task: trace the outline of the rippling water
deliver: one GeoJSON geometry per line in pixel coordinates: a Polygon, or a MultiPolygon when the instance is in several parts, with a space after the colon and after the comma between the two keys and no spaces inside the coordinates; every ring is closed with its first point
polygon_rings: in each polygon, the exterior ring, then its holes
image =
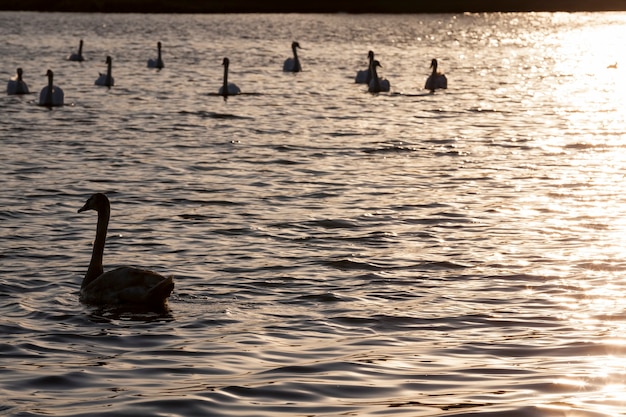
{"type": "Polygon", "coordinates": [[[0,414],[15,416],[336,416],[340,415],[469,416],[618,416],[626,410],[626,78],[621,60],[626,33],[626,14],[521,14],[381,16],[367,15],[113,15],[0,13],[2,79],[8,80],[20,66],[34,95],[0,98],[0,287],[1,301],[0,414]],[[175,276],[176,286],[166,315],[97,309],[80,304],[77,293],[89,260],[96,215],[76,212],[92,192],[107,192],[113,205],[104,268],[133,264],[175,276]],[[365,67],[367,50],[375,50],[392,92],[373,96],[352,82],[355,71],[365,67]],[[49,110],[35,105],[49,67],[65,92],[66,106],[49,110]],[[449,90],[428,96],[422,88],[434,56],[449,79],[449,90]],[[225,100],[215,94],[221,84],[223,56],[231,58],[231,78],[245,94],[225,100]],[[295,75],[280,71],[292,40],[300,41],[303,72],[295,75]],[[111,54],[116,85],[111,90],[92,85],[111,54]],[[145,60],[156,55],[156,41],[163,41],[164,71],[147,70],[145,60]],[[84,64],[64,61],[84,38],[84,64]]]}

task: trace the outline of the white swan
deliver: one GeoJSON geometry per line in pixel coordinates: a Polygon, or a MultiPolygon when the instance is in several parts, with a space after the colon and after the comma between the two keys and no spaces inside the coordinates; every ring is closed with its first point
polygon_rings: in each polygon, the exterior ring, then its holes
{"type": "Polygon", "coordinates": [[[379,78],[377,72],[376,67],[383,67],[378,60],[373,60],[370,66],[371,70],[371,75],[372,79],[371,79],[368,87],[368,91],[372,93],[385,92],[390,92],[390,83],[388,80],[379,78]]]}
{"type": "Polygon", "coordinates": [[[156,59],[152,58],[148,59],[147,66],[149,68],[155,68],[160,69],[164,68],[164,64],[162,59],[161,50],[162,45],[160,41],[157,43],[157,47],[158,55],[156,59]]]}
{"type": "Polygon", "coordinates": [[[67,59],[71,61],[76,61],[80,62],[84,61],[84,58],[82,54],[83,44],[83,40],[81,39],[79,43],[79,47],[77,53],[73,53],[69,55],[67,59]]]}
{"type": "Polygon", "coordinates": [[[121,267],[104,273],[102,263],[108,225],[110,217],[110,204],[108,199],[104,194],[98,193],[91,196],[82,208],[78,209],[78,213],[94,209],[98,214],[96,237],[89,266],[81,285],[80,296],[81,301],[88,304],[101,305],[120,305],[164,308],[174,287],[172,276],[165,277],[155,272],[131,267],[121,267]]]}
{"type": "Polygon", "coordinates": [[[302,49],[299,44],[299,43],[294,41],[291,46],[293,54],[293,58],[287,58],[284,63],[283,67],[283,71],[288,72],[301,72],[302,68],[297,54],[297,48],[302,49]]]}
{"type": "Polygon", "coordinates": [[[225,98],[230,95],[236,95],[241,93],[240,88],[236,84],[228,82],[228,77],[229,59],[225,57],[222,64],[224,67],[223,85],[219,89],[218,94],[223,96],[225,98]]]}
{"type": "Polygon", "coordinates": [[[436,89],[447,89],[447,79],[445,75],[437,71],[438,64],[437,59],[432,59],[430,68],[432,68],[432,73],[427,79],[424,88],[428,90],[432,93],[434,93],[436,89]]]}
{"type": "Polygon", "coordinates": [[[14,77],[9,80],[7,87],[7,94],[12,95],[25,94],[29,94],[29,90],[27,84],[23,81],[22,77],[23,73],[22,68],[17,68],[17,73],[14,77]]]}
{"type": "Polygon", "coordinates": [[[109,56],[107,56],[105,61],[107,65],[107,71],[105,74],[99,73],[99,77],[95,80],[95,85],[110,87],[114,85],[114,78],[112,75],[112,58],[109,56]]]}
{"type": "Polygon", "coordinates": [[[39,100],[39,105],[51,107],[54,106],[62,106],[64,103],[64,94],[63,90],[59,87],[53,84],[53,73],[49,68],[46,74],[48,78],[48,85],[43,88],[40,93],[39,100]]]}
{"type": "Polygon", "coordinates": [[[361,70],[357,71],[357,73],[355,77],[355,83],[360,84],[368,84],[368,86],[371,79],[371,69],[370,71],[372,61],[374,60],[374,52],[370,50],[368,53],[368,68],[365,70],[361,70]]]}

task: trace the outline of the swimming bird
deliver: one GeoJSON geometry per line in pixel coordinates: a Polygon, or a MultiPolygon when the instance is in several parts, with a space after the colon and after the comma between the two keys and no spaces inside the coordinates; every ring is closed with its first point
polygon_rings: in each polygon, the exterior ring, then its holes
{"type": "Polygon", "coordinates": [[[99,77],[95,80],[95,85],[110,87],[114,85],[114,77],[112,77],[112,58],[109,56],[107,56],[105,61],[107,65],[107,70],[106,74],[99,73],[99,77]]]}
{"type": "Polygon", "coordinates": [[[236,84],[228,82],[228,78],[229,58],[225,57],[222,64],[224,67],[223,85],[219,89],[218,94],[223,96],[226,99],[227,96],[240,94],[241,92],[240,88],[236,84]]]}
{"type": "Polygon", "coordinates": [[[284,63],[283,68],[283,72],[301,72],[302,68],[297,54],[297,48],[302,49],[299,44],[299,43],[294,41],[291,46],[293,53],[293,58],[287,58],[284,63]]]}
{"type": "Polygon", "coordinates": [[[361,70],[357,71],[357,73],[355,77],[355,83],[360,84],[368,84],[368,86],[371,79],[371,69],[370,71],[372,61],[374,60],[374,52],[370,50],[368,53],[368,68],[365,70],[361,70]]]}
{"type": "Polygon", "coordinates": [[[7,94],[12,95],[29,94],[29,90],[27,84],[23,80],[22,75],[23,77],[23,72],[22,68],[17,68],[17,74],[9,80],[7,87],[7,94]]]}
{"type": "Polygon", "coordinates": [[[156,59],[152,58],[148,59],[147,66],[149,68],[155,68],[160,69],[164,68],[164,65],[161,54],[161,49],[162,45],[160,41],[158,42],[157,43],[157,47],[158,55],[156,59]]]}
{"type": "Polygon", "coordinates": [[[430,90],[431,94],[435,92],[436,89],[447,89],[447,79],[445,75],[437,71],[438,65],[437,59],[432,59],[430,68],[432,68],[432,74],[427,78],[424,89],[430,90]]]}
{"type": "Polygon", "coordinates": [[[87,304],[100,305],[118,305],[141,307],[154,307],[161,308],[165,306],[168,298],[174,287],[173,276],[166,277],[148,270],[125,266],[105,272],[103,270],[103,254],[110,215],[110,201],[103,193],[97,193],[92,195],[78,212],[79,213],[89,210],[95,210],[98,214],[96,237],[94,244],[90,263],[81,285],[80,296],[81,301],[87,304]]]}
{"type": "Polygon", "coordinates": [[[63,90],[59,87],[53,84],[53,72],[48,68],[46,75],[48,78],[48,85],[43,88],[40,93],[39,100],[39,105],[44,106],[52,107],[53,106],[62,106],[64,103],[64,94],[63,90]]]}
{"type": "Polygon", "coordinates": [[[368,91],[372,93],[385,92],[390,92],[390,83],[388,80],[379,78],[377,72],[376,67],[383,67],[378,60],[373,60],[370,65],[371,75],[371,79],[368,86],[368,91]]]}
{"type": "Polygon", "coordinates": [[[82,54],[83,44],[83,40],[81,39],[79,43],[79,47],[77,53],[73,53],[69,55],[67,59],[71,61],[76,61],[80,62],[84,61],[84,58],[82,54]]]}

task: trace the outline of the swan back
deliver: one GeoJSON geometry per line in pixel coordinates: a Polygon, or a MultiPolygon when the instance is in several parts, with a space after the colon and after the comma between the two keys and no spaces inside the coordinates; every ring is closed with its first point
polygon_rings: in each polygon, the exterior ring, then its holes
{"type": "Polygon", "coordinates": [[[110,87],[114,85],[114,79],[112,75],[112,58],[109,56],[107,56],[105,61],[107,65],[107,72],[104,74],[100,73],[98,78],[96,79],[95,84],[96,85],[110,87]]]}
{"type": "Polygon", "coordinates": [[[110,215],[110,203],[107,197],[101,193],[96,193],[90,197],[84,205],[78,211],[79,213],[91,210],[97,211],[98,215],[96,238],[94,242],[90,264],[81,285],[80,298],[83,303],[98,305],[118,305],[152,307],[164,307],[174,287],[172,276],[165,277],[155,272],[139,268],[129,267],[120,267],[103,273],[103,254],[110,215]]]}
{"type": "Polygon", "coordinates": [[[27,84],[23,81],[22,76],[23,76],[23,72],[22,68],[17,68],[17,74],[8,82],[7,87],[7,94],[12,95],[29,94],[29,90],[27,84]]]}
{"type": "Polygon", "coordinates": [[[63,90],[59,87],[53,84],[53,73],[49,68],[46,74],[48,78],[48,85],[41,90],[39,98],[39,105],[44,106],[52,107],[53,106],[62,106],[64,103],[64,94],[63,90]]]}
{"type": "Polygon", "coordinates": [[[357,71],[357,73],[355,77],[355,83],[360,84],[368,84],[368,86],[371,79],[371,66],[372,62],[374,59],[374,52],[370,50],[368,53],[368,68],[365,70],[361,70],[357,71]]]}
{"type": "Polygon", "coordinates": [[[67,60],[80,62],[84,61],[84,58],[82,54],[83,44],[83,40],[81,39],[79,43],[79,47],[77,53],[71,53],[67,60]]]}
{"type": "Polygon", "coordinates": [[[293,58],[287,58],[284,63],[283,68],[283,72],[301,72],[302,68],[297,54],[297,50],[298,48],[302,49],[299,44],[299,43],[294,41],[291,46],[293,55],[293,58]]]}
{"type": "Polygon", "coordinates": [[[152,58],[149,59],[147,65],[150,68],[155,68],[160,69],[164,68],[164,64],[162,58],[161,50],[162,46],[161,41],[157,42],[157,52],[158,54],[156,59],[152,58]]]}

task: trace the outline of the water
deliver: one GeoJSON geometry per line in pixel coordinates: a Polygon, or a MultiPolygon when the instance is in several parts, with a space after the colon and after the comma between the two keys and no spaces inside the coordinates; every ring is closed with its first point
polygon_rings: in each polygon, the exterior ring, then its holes
{"type": "Polygon", "coordinates": [[[0,217],[1,415],[14,416],[440,416],[624,416],[626,384],[626,180],[626,64],[621,61],[626,32],[626,14],[518,14],[379,16],[373,15],[109,15],[10,13],[0,13],[2,79],[8,80],[19,65],[34,95],[0,98],[0,217]],[[89,259],[96,214],[76,212],[92,192],[107,192],[113,205],[104,268],[131,264],[174,275],[176,284],[168,314],[127,312],[81,305],[77,293],[89,259]],[[368,49],[375,50],[392,92],[373,96],[352,82],[356,70],[365,68],[368,49]],[[65,93],[66,106],[49,110],[35,105],[49,67],[65,93]],[[448,77],[449,89],[429,96],[422,88],[433,56],[448,77]],[[231,58],[231,78],[245,94],[225,100],[215,94],[221,84],[223,56],[231,58]],[[292,40],[300,41],[303,74],[284,74],[281,70],[292,40]],[[113,56],[114,89],[93,86],[107,54],[113,56]],[[164,71],[145,68],[162,40],[164,71]],[[64,61],[77,46],[84,39],[85,63],[64,61]]]}

